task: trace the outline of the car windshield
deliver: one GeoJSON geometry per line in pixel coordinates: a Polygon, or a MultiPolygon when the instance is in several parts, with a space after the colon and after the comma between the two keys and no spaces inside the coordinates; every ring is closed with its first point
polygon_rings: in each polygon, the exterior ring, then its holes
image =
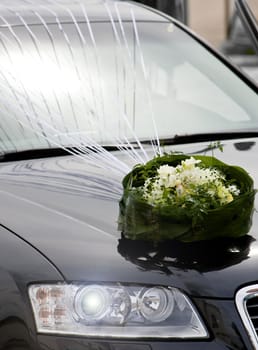
{"type": "Polygon", "coordinates": [[[149,140],[157,137],[161,139],[184,134],[227,132],[258,129],[258,100],[257,93],[203,46],[175,24],[162,19],[155,22],[135,21],[132,12],[132,20],[123,22],[119,16],[117,21],[96,22],[78,21],[47,23],[41,17],[41,24],[28,25],[21,17],[19,25],[10,26],[7,22],[0,28],[1,40],[0,51],[1,57],[0,98],[2,107],[0,129],[0,151],[7,152],[60,146],[67,147],[79,142],[96,142],[102,145],[113,145],[124,140],[134,140],[136,135],[141,140],[149,140]]]}

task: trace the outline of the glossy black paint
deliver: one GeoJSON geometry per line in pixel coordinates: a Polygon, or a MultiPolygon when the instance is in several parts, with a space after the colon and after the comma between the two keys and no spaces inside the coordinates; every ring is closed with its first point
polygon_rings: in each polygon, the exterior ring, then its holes
{"type": "Polygon", "coordinates": [[[28,244],[11,232],[1,226],[0,231],[1,246],[0,265],[0,349],[36,349],[40,348],[37,341],[33,316],[31,310],[30,304],[27,297],[27,290],[28,282],[43,280],[51,282],[64,280],[60,274],[47,259],[40,254],[28,244]]]}
{"type": "MultiPolygon", "coordinates": [[[[108,175],[71,156],[56,157],[4,163],[0,165],[0,220],[1,224],[0,287],[1,306],[0,311],[0,349],[69,349],[73,350],[90,349],[112,349],[122,350],[128,347],[136,350],[159,349],[199,349],[251,349],[248,338],[236,310],[234,303],[234,295],[241,286],[258,281],[257,267],[258,263],[258,247],[257,242],[258,214],[254,212],[253,225],[249,235],[235,240],[228,239],[190,244],[170,242],[156,246],[143,242],[136,243],[126,239],[117,230],[119,191],[110,187],[111,183],[108,175]],[[160,342],[104,340],[84,339],[36,335],[32,313],[27,294],[27,287],[30,283],[44,281],[77,281],[85,282],[98,281],[168,285],[178,287],[191,297],[201,313],[212,336],[208,341],[195,342],[160,342]],[[97,191],[99,184],[106,186],[107,190],[97,191]],[[92,186],[96,187],[96,192],[89,191],[92,186]]],[[[256,160],[258,147],[256,138],[247,140],[224,141],[224,152],[216,155],[225,161],[245,167],[257,182],[256,160]]],[[[186,152],[196,152],[205,148],[205,143],[185,145],[178,145],[176,149],[186,152]]]]}
{"type": "MultiPolygon", "coordinates": [[[[197,243],[191,245],[168,243],[164,247],[152,247],[142,242],[140,257],[155,253],[156,257],[145,264],[133,254],[140,248],[133,242],[121,239],[121,234],[117,229],[119,193],[114,193],[107,191],[90,192],[90,186],[96,186],[103,181],[103,185],[110,189],[108,177],[104,175],[102,169],[98,173],[85,162],[67,157],[51,158],[3,164],[0,171],[2,179],[0,186],[0,222],[35,247],[59,269],[67,281],[118,281],[128,283],[153,283],[176,286],[195,296],[210,297],[233,298],[236,290],[240,286],[258,279],[257,272],[253,267],[258,265],[256,236],[257,238],[258,214],[254,213],[253,226],[248,237],[244,237],[234,241],[197,243]],[[158,269],[155,265],[155,258],[158,263],[158,269]]],[[[233,157],[237,158],[236,164],[241,163],[241,155],[248,159],[248,164],[242,164],[246,168],[256,162],[257,147],[256,143],[249,151],[238,151],[231,142],[227,141],[222,157],[230,163],[233,157]]],[[[193,148],[191,144],[183,148],[189,151],[193,148]]],[[[255,178],[257,173],[250,173],[255,178]]]]}

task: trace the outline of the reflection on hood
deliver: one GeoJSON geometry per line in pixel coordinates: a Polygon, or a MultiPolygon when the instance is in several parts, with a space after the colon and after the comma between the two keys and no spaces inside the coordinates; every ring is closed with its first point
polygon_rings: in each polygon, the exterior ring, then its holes
{"type": "Polygon", "coordinates": [[[256,239],[248,235],[238,238],[224,238],[208,241],[203,241],[191,243],[185,243],[174,240],[169,241],[165,241],[156,245],[151,242],[136,240],[131,240],[123,237],[119,240],[118,251],[125,259],[130,261],[143,270],[153,270],[163,272],[169,275],[173,273],[173,268],[178,268],[186,270],[193,269],[201,273],[219,270],[230,266],[235,265],[248,258],[251,243],[256,239]]]}

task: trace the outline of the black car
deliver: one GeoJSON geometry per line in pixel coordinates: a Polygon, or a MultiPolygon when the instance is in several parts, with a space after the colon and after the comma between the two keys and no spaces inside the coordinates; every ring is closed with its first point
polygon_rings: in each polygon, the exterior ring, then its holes
{"type": "Polygon", "coordinates": [[[0,154],[1,159],[0,172],[0,349],[67,350],[229,350],[258,349],[258,287],[258,214],[254,210],[252,226],[248,234],[237,238],[224,238],[186,243],[174,240],[156,243],[130,239],[118,229],[119,203],[123,193],[122,180],[133,167],[162,153],[213,154],[224,162],[241,166],[252,176],[257,188],[258,120],[258,103],[257,86],[192,33],[169,17],[135,3],[97,0],[34,0],[2,0],[0,6],[1,93],[0,154]]]}

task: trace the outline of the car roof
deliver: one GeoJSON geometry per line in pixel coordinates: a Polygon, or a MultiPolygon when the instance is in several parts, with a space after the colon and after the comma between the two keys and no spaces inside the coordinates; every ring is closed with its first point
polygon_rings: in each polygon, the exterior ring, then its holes
{"type": "Polygon", "coordinates": [[[161,21],[168,22],[168,19],[153,11],[147,9],[143,6],[132,2],[122,2],[111,0],[74,0],[72,3],[71,0],[12,0],[12,3],[8,0],[1,0],[0,9],[0,27],[25,25],[23,24],[32,25],[42,24],[44,20],[45,24],[57,23],[57,17],[59,22],[66,23],[73,22],[75,18],[76,22],[85,22],[86,17],[91,22],[101,22],[113,20],[116,21],[120,20],[127,21],[132,21],[132,17],[137,21],[161,21]]]}

